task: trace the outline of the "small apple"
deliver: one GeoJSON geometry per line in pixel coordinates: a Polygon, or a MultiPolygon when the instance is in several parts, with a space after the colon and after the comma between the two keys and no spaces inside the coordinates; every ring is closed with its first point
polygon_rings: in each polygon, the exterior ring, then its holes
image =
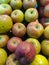
{"type": "Polygon", "coordinates": [[[21,65],[25,65],[31,62],[32,62],[35,57],[36,53],[34,46],[29,42],[25,41],[22,42],[22,43],[17,46],[15,53],[16,58],[20,63],[21,65]]]}
{"type": "Polygon", "coordinates": [[[0,15],[5,14],[10,15],[12,11],[12,9],[10,5],[8,4],[0,4],[0,15]]]}
{"type": "Polygon", "coordinates": [[[26,28],[24,24],[20,23],[15,23],[13,26],[12,31],[15,36],[19,37],[23,37],[24,36],[26,32],[26,28]]]}
{"type": "Polygon", "coordinates": [[[13,22],[11,17],[7,15],[0,15],[0,34],[8,32],[12,27],[13,26],[13,22]]]}
{"type": "Polygon", "coordinates": [[[41,47],[40,42],[38,40],[34,38],[29,38],[25,41],[27,41],[33,44],[35,48],[36,52],[37,55],[40,51],[41,49],[41,47]]]}
{"type": "Polygon", "coordinates": [[[49,4],[49,0],[39,0],[40,4],[43,6],[45,6],[48,2],[49,4]]]}
{"type": "Polygon", "coordinates": [[[8,4],[10,1],[11,0],[0,0],[0,4],[8,4]]]}
{"type": "Polygon", "coordinates": [[[21,9],[22,5],[22,1],[20,0],[11,0],[10,3],[11,7],[14,9],[21,9]]]}
{"type": "Polygon", "coordinates": [[[0,65],[5,65],[6,63],[7,57],[7,53],[4,49],[0,48],[0,65]]]}
{"type": "Polygon", "coordinates": [[[38,12],[36,8],[30,8],[26,10],[25,15],[25,19],[27,22],[36,21],[34,20],[38,19],[38,12]]]}
{"type": "Polygon", "coordinates": [[[40,22],[44,27],[49,26],[49,18],[43,17],[45,18],[41,18],[40,22]]]}
{"type": "Polygon", "coordinates": [[[49,40],[44,40],[41,42],[41,46],[42,52],[43,54],[49,56],[49,40]]]}
{"type": "Polygon", "coordinates": [[[36,7],[36,2],[37,4],[36,0],[23,0],[23,5],[24,9],[33,8],[31,7],[36,7]]]}
{"type": "Polygon", "coordinates": [[[24,20],[24,15],[22,11],[17,9],[18,10],[14,10],[11,14],[11,18],[13,19],[14,23],[21,22],[24,20]]]}
{"type": "Polygon", "coordinates": [[[45,26],[44,35],[48,40],[49,38],[49,26],[47,26],[46,28],[45,26]]]}
{"type": "Polygon", "coordinates": [[[18,61],[17,61],[14,53],[12,53],[12,55],[11,53],[7,59],[6,65],[20,65],[18,61]]]}
{"type": "Polygon", "coordinates": [[[41,55],[37,54],[39,55],[36,55],[34,61],[29,65],[49,65],[48,62],[47,58],[45,56],[41,55]]]}
{"type": "Polygon", "coordinates": [[[44,7],[40,7],[39,10],[39,15],[40,17],[44,17],[44,7]]]}
{"type": "Polygon", "coordinates": [[[48,17],[49,19],[49,4],[45,6],[44,11],[44,16],[48,17]]]}
{"type": "Polygon", "coordinates": [[[12,52],[16,52],[15,51],[19,43],[23,42],[22,41],[20,38],[16,37],[13,37],[8,41],[7,46],[8,50],[12,52]]]}
{"type": "Polygon", "coordinates": [[[5,47],[6,46],[9,39],[9,36],[7,35],[0,35],[0,47],[5,47]]]}
{"type": "Polygon", "coordinates": [[[34,21],[36,22],[32,22],[27,25],[27,33],[29,37],[39,38],[43,33],[44,32],[44,28],[43,28],[42,24],[39,24],[41,23],[34,21]]]}

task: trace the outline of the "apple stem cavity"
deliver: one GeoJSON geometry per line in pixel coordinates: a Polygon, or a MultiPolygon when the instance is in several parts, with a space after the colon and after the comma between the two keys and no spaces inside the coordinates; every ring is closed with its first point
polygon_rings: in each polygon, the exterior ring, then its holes
{"type": "Polygon", "coordinates": [[[34,11],[31,11],[31,15],[33,12],[34,11]]]}

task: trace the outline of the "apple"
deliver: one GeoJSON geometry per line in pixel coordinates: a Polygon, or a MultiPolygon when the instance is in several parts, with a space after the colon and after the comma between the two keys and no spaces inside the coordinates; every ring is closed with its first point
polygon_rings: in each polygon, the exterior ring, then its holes
{"type": "Polygon", "coordinates": [[[24,24],[20,23],[15,23],[13,26],[12,31],[15,36],[19,37],[23,37],[24,36],[26,32],[26,28],[24,24]]]}
{"type": "Polygon", "coordinates": [[[20,0],[11,0],[10,3],[11,7],[14,9],[21,9],[22,5],[22,1],[20,0]]]}
{"type": "Polygon", "coordinates": [[[39,41],[37,39],[33,38],[29,38],[25,41],[27,41],[33,44],[35,48],[36,52],[36,54],[40,53],[41,49],[41,45],[39,41]]]}
{"type": "Polygon", "coordinates": [[[17,61],[14,53],[13,53],[9,55],[7,59],[6,65],[20,65],[18,61],[17,61]]]}
{"type": "Polygon", "coordinates": [[[3,47],[5,47],[6,46],[9,39],[9,36],[7,35],[0,35],[0,48],[3,47]]]}
{"type": "Polygon", "coordinates": [[[48,2],[49,4],[49,0],[39,0],[40,4],[43,6],[45,6],[48,2]]]}
{"type": "Polygon", "coordinates": [[[10,15],[12,11],[12,9],[10,5],[8,4],[0,4],[0,15],[5,14],[10,15]]]}
{"type": "Polygon", "coordinates": [[[21,43],[17,46],[15,53],[16,58],[20,63],[21,65],[25,65],[32,62],[35,57],[36,53],[34,46],[29,42],[25,41],[21,42],[23,43],[19,42],[21,43]]]}
{"type": "Polygon", "coordinates": [[[36,21],[34,20],[38,19],[38,12],[36,8],[30,8],[26,10],[25,15],[25,19],[27,22],[36,21]]]}
{"type": "Polygon", "coordinates": [[[11,0],[0,0],[0,4],[8,4],[10,1],[11,0]]]}
{"type": "Polygon", "coordinates": [[[48,62],[47,58],[44,56],[39,54],[37,56],[36,54],[34,61],[29,65],[49,65],[48,62]]]}
{"type": "Polygon", "coordinates": [[[29,37],[39,38],[43,33],[44,32],[44,28],[43,28],[42,24],[39,24],[41,23],[34,21],[36,22],[30,22],[27,26],[27,33],[29,37]]]}
{"type": "Polygon", "coordinates": [[[36,7],[36,2],[37,4],[36,0],[23,0],[23,5],[24,9],[33,8],[31,7],[36,7]]]}
{"type": "Polygon", "coordinates": [[[7,53],[4,49],[0,48],[0,65],[5,65],[6,63],[7,57],[7,53]]]}
{"type": "Polygon", "coordinates": [[[14,10],[11,14],[11,18],[12,18],[14,23],[21,22],[24,20],[24,15],[22,11],[18,9],[16,10],[14,10]]]}
{"type": "Polygon", "coordinates": [[[41,46],[42,52],[43,54],[49,56],[49,40],[44,40],[41,42],[41,46]]]}
{"type": "Polygon", "coordinates": [[[44,7],[40,7],[39,10],[39,15],[40,17],[44,17],[44,7]]]}
{"type": "Polygon", "coordinates": [[[0,15],[0,34],[8,32],[12,27],[13,26],[13,22],[11,17],[7,15],[0,15]]]}
{"type": "Polygon", "coordinates": [[[49,26],[49,18],[44,17],[43,18],[42,17],[40,21],[44,27],[49,26]]]}
{"type": "Polygon", "coordinates": [[[44,34],[45,38],[49,39],[49,26],[47,26],[46,28],[45,26],[44,34]]]}
{"type": "Polygon", "coordinates": [[[44,16],[48,17],[49,19],[49,4],[45,6],[44,11],[44,16]]]}
{"type": "Polygon", "coordinates": [[[7,44],[7,47],[9,51],[14,52],[15,52],[16,49],[19,43],[23,42],[22,41],[20,38],[16,37],[12,37],[11,40],[10,38],[7,44]]]}

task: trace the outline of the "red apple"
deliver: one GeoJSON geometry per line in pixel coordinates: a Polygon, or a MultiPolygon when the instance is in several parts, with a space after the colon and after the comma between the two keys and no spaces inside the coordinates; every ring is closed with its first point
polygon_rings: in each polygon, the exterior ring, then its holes
{"type": "Polygon", "coordinates": [[[14,53],[13,53],[9,55],[6,62],[6,65],[20,65],[18,61],[17,61],[14,53]]]}
{"type": "Polygon", "coordinates": [[[42,17],[44,16],[44,7],[40,7],[39,10],[39,16],[42,17]]]}
{"type": "Polygon", "coordinates": [[[20,23],[17,23],[13,25],[12,31],[15,36],[20,37],[24,36],[26,32],[26,28],[24,24],[20,23]]]}
{"type": "Polygon", "coordinates": [[[38,22],[32,22],[28,24],[27,27],[27,33],[29,37],[39,38],[43,33],[44,32],[44,28],[43,28],[42,24],[41,24],[38,22]]]}
{"type": "Polygon", "coordinates": [[[7,35],[0,35],[0,48],[3,47],[5,47],[6,46],[9,39],[9,36],[7,35]]]}
{"type": "Polygon", "coordinates": [[[29,42],[25,41],[23,42],[17,46],[16,53],[15,51],[16,58],[20,63],[21,65],[25,65],[33,61],[34,57],[35,59],[36,52],[34,46],[29,42]]]}
{"type": "Polygon", "coordinates": [[[41,18],[40,22],[40,24],[41,22],[44,27],[49,26],[49,18],[43,17],[45,18],[41,18]]]}
{"type": "Polygon", "coordinates": [[[45,6],[44,11],[44,16],[48,17],[49,19],[49,4],[45,6]]]}
{"type": "Polygon", "coordinates": [[[43,6],[45,6],[48,2],[49,4],[49,0],[39,0],[40,4],[43,6]]]}
{"type": "Polygon", "coordinates": [[[23,41],[19,38],[17,37],[13,37],[8,41],[7,46],[8,50],[12,52],[15,52],[16,49],[18,44],[22,42],[23,41]]]}
{"type": "Polygon", "coordinates": [[[31,7],[36,7],[37,2],[35,1],[37,0],[23,0],[23,5],[24,9],[33,8],[31,7]]]}

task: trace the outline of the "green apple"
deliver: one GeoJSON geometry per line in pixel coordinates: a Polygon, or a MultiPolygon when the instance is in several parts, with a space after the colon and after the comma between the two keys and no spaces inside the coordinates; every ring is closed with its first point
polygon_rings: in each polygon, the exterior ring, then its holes
{"type": "Polygon", "coordinates": [[[44,35],[48,40],[49,38],[49,26],[47,26],[44,31],[44,35]]]}
{"type": "Polygon", "coordinates": [[[13,22],[10,16],[6,15],[0,15],[0,34],[5,33],[9,31],[10,31],[11,27],[12,29],[13,23],[13,22]]]}
{"type": "Polygon", "coordinates": [[[41,46],[42,52],[43,54],[49,56],[49,40],[44,40],[41,42],[41,46]]]}
{"type": "Polygon", "coordinates": [[[7,60],[7,53],[4,49],[0,48],[0,65],[5,65],[5,64],[7,60]]]}
{"type": "Polygon", "coordinates": [[[27,26],[27,33],[29,37],[38,38],[43,34],[44,30],[43,26],[41,26],[43,25],[36,21],[32,22],[30,22],[27,26]]]}
{"type": "Polygon", "coordinates": [[[7,15],[11,14],[12,10],[11,6],[7,4],[1,4],[0,7],[0,15],[3,14],[7,14],[7,15]]]}
{"type": "Polygon", "coordinates": [[[14,23],[19,22],[19,23],[23,21],[24,19],[24,15],[22,11],[18,9],[16,10],[14,10],[11,14],[11,18],[12,18],[14,23]]]}
{"type": "Polygon", "coordinates": [[[40,52],[41,48],[40,42],[36,39],[34,38],[29,38],[25,41],[31,42],[34,46],[36,51],[36,55],[37,54],[40,52]]]}
{"type": "Polygon", "coordinates": [[[30,65],[49,65],[48,62],[47,58],[45,56],[41,55],[36,55],[34,60],[33,61],[30,65]]]}
{"type": "Polygon", "coordinates": [[[25,15],[25,20],[28,22],[32,22],[36,20],[37,18],[38,20],[38,12],[36,8],[30,8],[26,10],[25,15]]]}
{"type": "Polygon", "coordinates": [[[23,0],[23,5],[24,9],[27,9],[32,7],[32,8],[36,7],[37,2],[35,1],[37,0],[23,0]]]}
{"type": "Polygon", "coordinates": [[[11,7],[14,9],[21,9],[22,5],[22,1],[20,0],[11,0],[10,3],[11,7]]]}
{"type": "Polygon", "coordinates": [[[17,62],[14,52],[12,55],[11,53],[7,59],[6,65],[20,65],[18,61],[17,62]]]}
{"type": "Polygon", "coordinates": [[[0,48],[3,47],[5,47],[6,46],[9,39],[9,36],[7,35],[0,35],[0,48]]]}
{"type": "Polygon", "coordinates": [[[9,0],[0,0],[1,5],[2,4],[5,3],[9,3],[11,1],[9,0]]]}

